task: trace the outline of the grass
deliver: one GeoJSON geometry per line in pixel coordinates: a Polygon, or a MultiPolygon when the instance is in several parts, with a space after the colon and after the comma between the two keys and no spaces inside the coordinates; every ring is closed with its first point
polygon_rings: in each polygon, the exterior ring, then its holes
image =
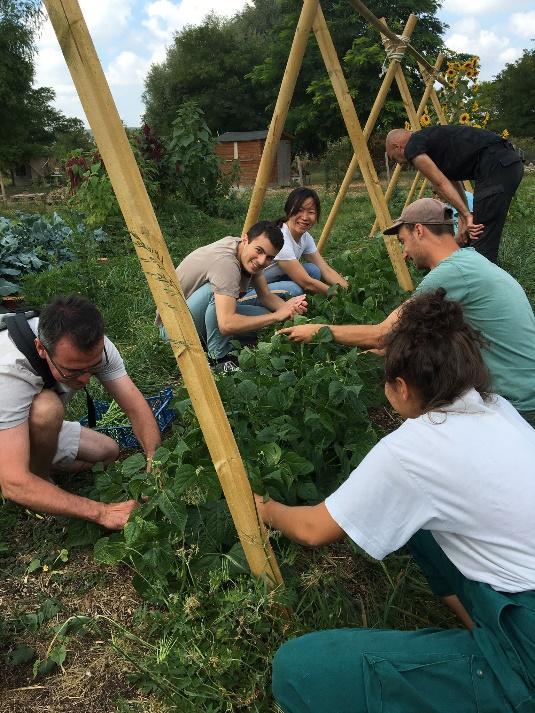
{"type": "MultiPolygon", "coordinates": [[[[98,566],[88,548],[66,544],[64,519],[33,514],[6,502],[0,508],[0,599],[2,606],[0,641],[7,658],[0,671],[0,713],[82,711],[86,713],[163,713],[169,711],[273,711],[269,691],[270,655],[284,639],[310,630],[344,625],[403,628],[455,625],[452,616],[439,605],[407,554],[400,551],[378,564],[347,542],[312,552],[278,539],[275,543],[287,588],[270,596],[257,581],[223,572],[212,572],[170,598],[166,607],[142,601],[132,586],[132,571],[122,566],[98,566]],[[43,660],[60,643],[67,657],[47,675],[32,676],[33,659],[43,660]],[[77,613],[90,617],[92,624],[59,640],[57,627],[77,613]],[[32,650],[29,662],[13,664],[13,654],[32,650]],[[291,607],[292,617],[285,616],[285,607],[291,607]]],[[[85,261],[28,280],[25,293],[35,302],[45,301],[53,292],[88,287],[105,315],[109,334],[123,353],[130,375],[145,389],[177,381],[177,368],[168,348],[160,342],[153,321],[154,308],[137,259],[125,236],[117,233],[106,264],[86,255],[85,261]]],[[[521,186],[506,224],[500,262],[522,283],[533,305],[535,301],[535,252],[529,232],[535,217],[535,179],[530,175],[521,186]]],[[[230,234],[239,235],[248,200],[246,194],[234,219],[212,219],[188,207],[168,205],[160,211],[160,222],[175,263],[197,246],[230,234]]],[[[373,216],[366,194],[357,188],[347,197],[327,246],[326,258],[342,250],[364,248],[373,216]]],[[[272,191],[267,198],[261,217],[278,217],[287,191],[272,191]]],[[[88,490],[92,475],[86,474],[63,486],[80,493],[88,490]]],[[[388,428],[396,425],[386,410],[373,416],[388,428]]],[[[323,220],[327,217],[334,196],[323,196],[323,220]]],[[[73,406],[83,413],[83,402],[73,406]]]]}

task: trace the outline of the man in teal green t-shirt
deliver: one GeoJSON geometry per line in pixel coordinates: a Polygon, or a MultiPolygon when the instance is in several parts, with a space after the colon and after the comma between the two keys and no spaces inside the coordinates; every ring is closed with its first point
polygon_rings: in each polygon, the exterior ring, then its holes
{"type": "MultiPolygon", "coordinates": [[[[449,298],[462,303],[466,320],[481,333],[485,341],[482,353],[491,376],[493,391],[508,399],[526,419],[535,427],[535,316],[523,289],[513,277],[471,248],[460,249],[454,238],[452,210],[437,200],[425,197],[409,205],[385,234],[397,234],[403,246],[404,256],[412,259],[416,267],[430,270],[416,289],[416,293],[444,288],[449,298]]],[[[321,326],[329,326],[336,342],[350,346],[380,348],[383,337],[397,320],[400,306],[378,325],[332,325],[306,324],[280,330],[293,341],[308,342],[321,326]]]]}

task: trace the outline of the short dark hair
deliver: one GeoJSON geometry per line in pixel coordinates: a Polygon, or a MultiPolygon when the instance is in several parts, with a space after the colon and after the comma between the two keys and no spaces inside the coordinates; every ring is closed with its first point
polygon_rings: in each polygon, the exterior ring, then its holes
{"type": "MultiPolygon", "coordinates": [[[[422,222],[420,224],[425,226],[432,234],[436,236],[440,236],[446,233],[454,237],[454,229],[452,224],[430,224],[422,222]]],[[[416,223],[404,223],[405,227],[410,231],[414,230],[416,223]]]]}
{"type": "Polygon", "coordinates": [[[56,346],[60,339],[66,336],[70,338],[76,347],[82,351],[90,351],[104,336],[104,321],[99,309],[86,298],[77,294],[72,294],[68,296],[57,296],[48,304],[43,309],[40,314],[38,328],[38,334],[39,338],[48,351],[53,354],[56,346]]]}
{"type": "Polygon", "coordinates": [[[490,391],[489,374],[481,356],[480,347],[483,343],[482,336],[464,320],[462,305],[456,301],[445,299],[446,292],[442,287],[435,291],[415,296],[404,304],[398,321],[382,342],[385,349],[385,377],[388,382],[393,382],[398,377],[403,378],[409,386],[415,388],[421,398],[423,411],[429,411],[451,403],[471,388],[475,388],[485,399],[490,391]]]}
{"type": "Polygon", "coordinates": [[[321,209],[319,197],[315,190],[305,187],[298,187],[290,192],[284,206],[284,210],[285,216],[277,221],[277,224],[282,224],[288,220],[292,216],[298,213],[304,202],[311,197],[314,203],[318,220],[319,221],[321,209]]]}
{"type": "Polygon", "coordinates": [[[251,242],[256,238],[264,234],[269,239],[273,246],[277,251],[281,250],[284,244],[284,238],[281,229],[276,224],[271,221],[264,220],[256,223],[247,231],[247,236],[251,242]]]}

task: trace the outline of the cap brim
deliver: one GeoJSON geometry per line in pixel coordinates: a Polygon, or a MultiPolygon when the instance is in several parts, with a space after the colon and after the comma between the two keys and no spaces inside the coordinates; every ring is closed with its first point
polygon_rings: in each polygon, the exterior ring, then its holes
{"type": "Polygon", "coordinates": [[[383,231],[383,234],[386,235],[396,234],[399,232],[399,228],[405,223],[400,219],[398,219],[388,228],[383,231]]]}

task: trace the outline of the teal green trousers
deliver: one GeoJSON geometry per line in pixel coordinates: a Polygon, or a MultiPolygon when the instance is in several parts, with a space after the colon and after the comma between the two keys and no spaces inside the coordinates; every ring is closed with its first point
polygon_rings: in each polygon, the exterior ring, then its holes
{"type": "Polygon", "coordinates": [[[411,539],[409,546],[435,593],[442,596],[457,594],[476,623],[472,632],[465,629],[404,631],[371,629],[343,629],[315,632],[287,642],[278,650],[273,663],[273,694],[284,713],[509,713],[535,713],[535,592],[505,594],[497,592],[487,585],[466,579],[447,558],[430,533],[421,531],[411,539]]]}

